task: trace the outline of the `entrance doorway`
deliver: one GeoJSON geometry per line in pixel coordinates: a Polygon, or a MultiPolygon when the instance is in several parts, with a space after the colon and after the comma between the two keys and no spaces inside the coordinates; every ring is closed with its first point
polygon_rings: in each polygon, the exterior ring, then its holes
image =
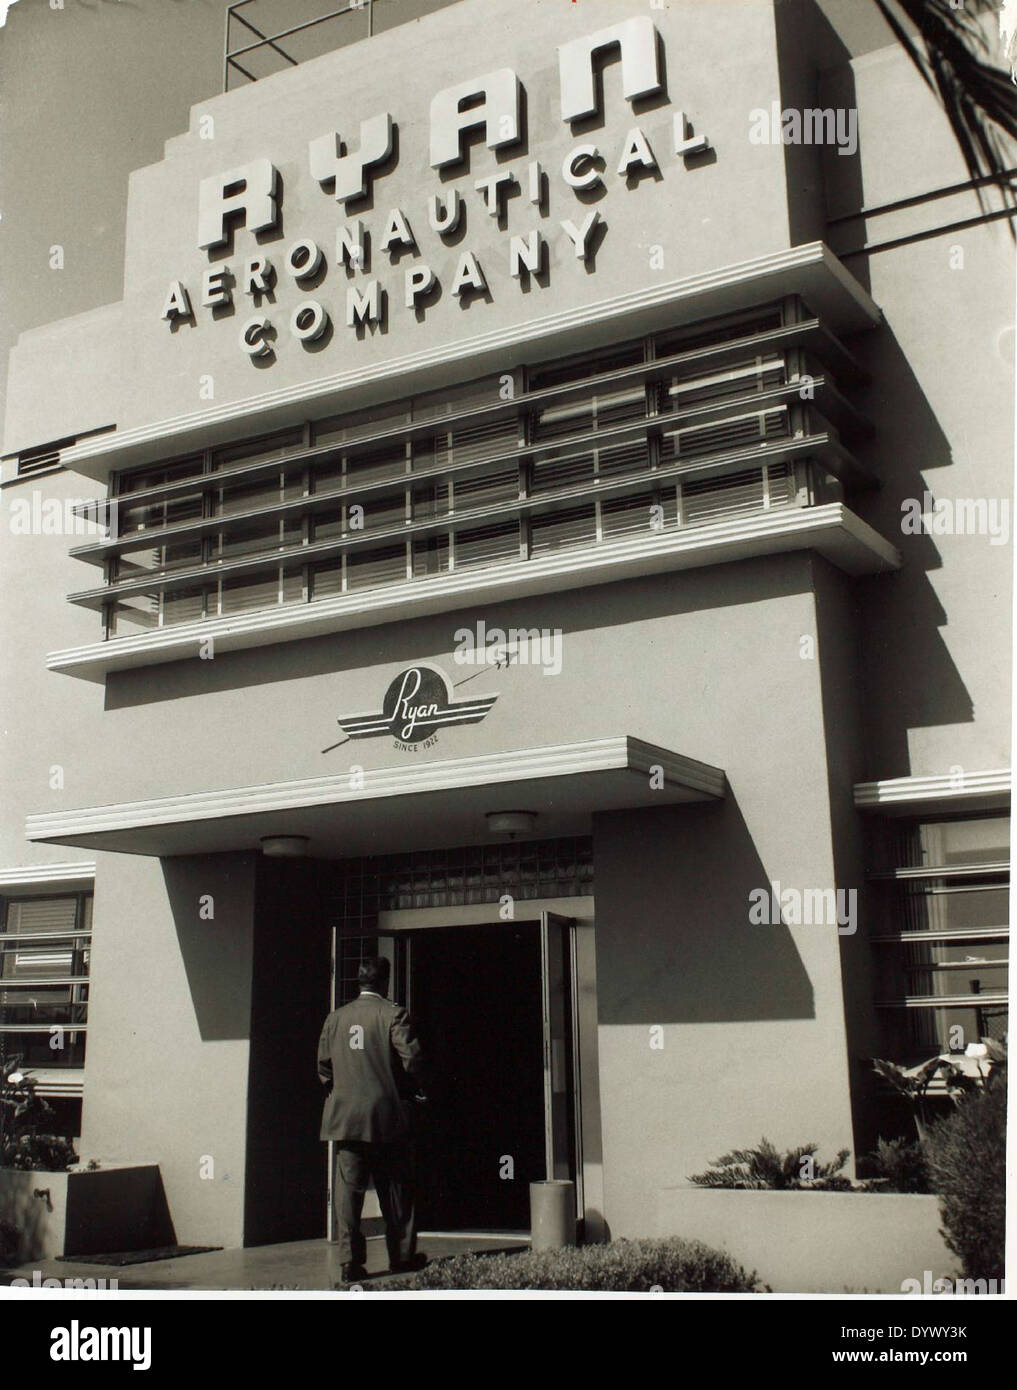
{"type": "MultiPolygon", "coordinates": [[[[535,921],[413,928],[379,935],[370,946],[393,962],[390,996],[408,1008],[425,1052],[427,1104],[417,1107],[418,1226],[424,1231],[528,1231],[530,1182],[551,1177],[576,1179],[580,1172],[575,984],[574,923],[548,912],[535,921]]],[[[343,973],[348,979],[354,962],[347,961],[343,973]]]]}

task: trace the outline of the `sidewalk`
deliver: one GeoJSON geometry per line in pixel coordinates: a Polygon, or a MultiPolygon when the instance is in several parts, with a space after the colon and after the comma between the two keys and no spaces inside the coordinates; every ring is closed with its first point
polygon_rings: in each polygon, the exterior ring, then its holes
{"type": "MultiPolygon", "coordinates": [[[[72,1279],[116,1279],[120,1290],[331,1290],[339,1284],[339,1261],[336,1247],[321,1239],[257,1247],[231,1249],[125,1266],[89,1263],[85,1256],[73,1262],[53,1259],[0,1272],[0,1284],[9,1285],[13,1277],[31,1280],[37,1270],[41,1278],[72,1279]]],[[[493,1233],[489,1235],[420,1235],[418,1249],[433,1260],[471,1251],[511,1249],[528,1246],[528,1237],[493,1233]]],[[[387,1275],[387,1256],[383,1237],[367,1239],[367,1275],[378,1277],[387,1275]]]]}

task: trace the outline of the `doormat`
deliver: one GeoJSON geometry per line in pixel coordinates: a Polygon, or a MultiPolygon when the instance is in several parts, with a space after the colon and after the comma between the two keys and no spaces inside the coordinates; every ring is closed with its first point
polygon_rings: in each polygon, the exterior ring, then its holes
{"type": "Polygon", "coordinates": [[[60,1261],[79,1264],[94,1264],[115,1266],[119,1267],[174,1258],[202,1253],[209,1253],[223,1249],[223,1247],[183,1246],[178,1245],[159,1247],[143,1250],[55,1257],[60,1261]]]}

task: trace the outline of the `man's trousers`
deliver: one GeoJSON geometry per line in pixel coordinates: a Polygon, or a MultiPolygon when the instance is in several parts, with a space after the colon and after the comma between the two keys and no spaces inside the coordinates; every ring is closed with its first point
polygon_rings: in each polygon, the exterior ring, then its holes
{"type": "Polygon", "coordinates": [[[333,1191],[339,1259],[341,1263],[364,1264],[366,1257],[366,1243],[361,1231],[361,1217],[365,1193],[370,1181],[374,1183],[385,1225],[386,1241],[390,1266],[408,1262],[416,1253],[416,1222],[412,1147],[408,1144],[374,1144],[350,1141],[336,1141],[333,1191]]]}

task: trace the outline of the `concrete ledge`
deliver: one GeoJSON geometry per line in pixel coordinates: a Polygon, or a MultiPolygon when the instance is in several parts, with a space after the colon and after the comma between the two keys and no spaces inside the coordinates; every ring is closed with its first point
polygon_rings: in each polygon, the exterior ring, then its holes
{"type": "Polygon", "coordinates": [[[144,1249],[175,1243],[175,1237],[157,1164],[79,1172],[24,1171],[0,1168],[0,1221],[10,1222],[22,1233],[17,1260],[19,1264],[60,1256],[144,1249]]]}
{"type": "Polygon", "coordinates": [[[960,1263],[947,1249],[939,1233],[938,1198],[928,1195],[849,1192],[759,1191],[680,1187],[662,1189],[658,1201],[658,1233],[700,1240],[725,1252],[777,1292],[814,1293],[901,1293],[903,1281],[912,1277],[924,1285],[924,1271],[931,1271],[932,1279],[954,1276],[960,1263]]]}
{"type": "Polygon", "coordinates": [[[900,552],[841,502],[806,507],[787,506],[723,520],[568,549],[537,559],[466,569],[310,602],[276,605],[246,613],[210,618],[54,652],[47,656],[47,669],[94,681],[103,681],[108,672],[197,658],[203,643],[213,642],[216,654],[323,636],[451,611],[466,604],[491,603],[752,559],[759,556],[813,550],[849,575],[873,574],[901,567],[900,552]]]}

